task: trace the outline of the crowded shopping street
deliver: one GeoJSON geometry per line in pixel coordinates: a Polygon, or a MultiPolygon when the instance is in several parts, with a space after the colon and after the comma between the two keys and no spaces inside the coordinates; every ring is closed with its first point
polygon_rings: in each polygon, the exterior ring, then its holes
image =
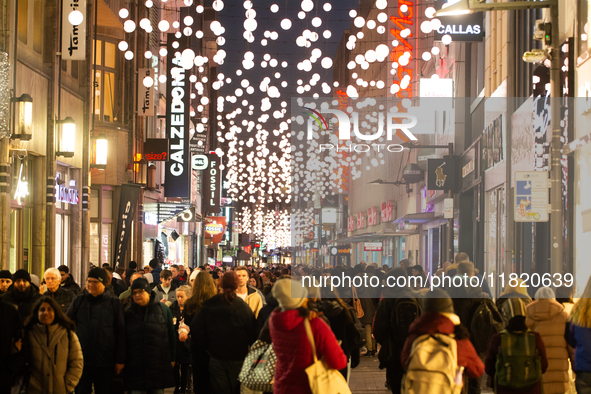
{"type": "Polygon", "coordinates": [[[591,69],[591,0],[0,0],[0,394],[591,394],[591,69]]]}

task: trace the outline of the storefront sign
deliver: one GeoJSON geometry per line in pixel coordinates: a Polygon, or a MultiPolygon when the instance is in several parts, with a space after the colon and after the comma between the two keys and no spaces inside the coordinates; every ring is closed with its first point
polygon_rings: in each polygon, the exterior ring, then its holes
{"type": "Polygon", "coordinates": [[[502,115],[500,115],[488,126],[484,129],[482,138],[484,170],[488,169],[495,166],[499,163],[504,160],[503,150],[504,141],[503,122],[502,115]]]}
{"type": "Polygon", "coordinates": [[[114,262],[113,267],[123,267],[125,263],[125,255],[127,246],[131,233],[131,225],[134,215],[140,190],[140,186],[132,184],[121,184],[121,191],[117,226],[115,237],[114,262]]]}
{"type": "MultiPolygon", "coordinates": [[[[190,197],[190,157],[189,146],[190,132],[189,128],[190,84],[186,75],[186,71],[181,65],[181,57],[179,52],[172,46],[173,42],[184,41],[175,38],[174,34],[167,34],[167,47],[169,55],[167,65],[169,72],[166,85],[166,134],[169,140],[169,151],[170,157],[165,166],[165,197],[190,197]]],[[[180,42],[182,48],[184,43],[180,42]]]]}
{"type": "Polygon", "coordinates": [[[389,222],[393,220],[393,204],[391,200],[389,200],[383,203],[382,202],[381,211],[381,223],[385,223],[389,222]]]}
{"type": "Polygon", "coordinates": [[[514,218],[516,222],[547,222],[549,219],[548,207],[549,209],[549,183],[548,172],[542,171],[521,172],[515,172],[515,216],[514,218]]]}
{"type": "Polygon", "coordinates": [[[461,167],[461,177],[460,181],[461,191],[467,190],[475,186],[480,180],[480,170],[481,166],[480,161],[480,144],[481,140],[479,139],[468,149],[464,153],[459,160],[459,164],[461,167]]]}
{"type": "Polygon", "coordinates": [[[62,51],[61,58],[64,60],[85,60],[86,52],[86,19],[87,15],[86,8],[86,0],[62,0],[62,30],[61,45],[62,51]],[[79,11],[82,15],[82,22],[75,27],[68,18],[73,11],[79,11]]]}
{"type": "MultiPolygon", "coordinates": [[[[435,41],[441,41],[444,35],[450,35],[453,41],[482,41],[484,38],[484,27],[483,12],[470,14],[451,16],[442,16],[437,18],[441,21],[441,25],[438,28],[434,30],[434,37],[435,41]]],[[[435,0],[434,6],[436,10],[440,10],[444,4],[448,2],[448,0],[435,0]]]]}
{"type": "Polygon", "coordinates": [[[368,226],[373,226],[378,224],[377,213],[377,209],[374,205],[374,207],[369,208],[367,212],[367,221],[368,226]]]}
{"type": "Polygon", "coordinates": [[[474,159],[471,159],[467,164],[462,167],[462,178],[464,178],[473,171],[474,171],[474,159]]]}
{"type": "Polygon", "coordinates": [[[167,161],[169,157],[168,143],[168,139],[147,139],[144,143],[144,156],[145,160],[150,161],[167,161]]]}
{"type": "Polygon", "coordinates": [[[349,246],[335,246],[330,248],[330,254],[333,256],[349,256],[351,252],[351,247],[349,246]]]}
{"type": "Polygon", "coordinates": [[[205,220],[205,232],[212,236],[212,243],[217,244],[221,243],[225,229],[226,225],[226,217],[220,216],[214,217],[207,217],[205,220]]]}
{"type": "Polygon", "coordinates": [[[355,226],[356,218],[354,215],[350,215],[347,219],[347,231],[353,231],[355,230],[355,226]]]}
{"type": "Polygon", "coordinates": [[[192,155],[192,170],[204,170],[208,168],[209,163],[208,156],[203,154],[192,155]]]}
{"type": "Polygon", "coordinates": [[[435,79],[429,78],[420,78],[420,97],[431,98],[449,98],[453,97],[453,79],[439,78],[435,79]]]}
{"type": "Polygon", "coordinates": [[[56,202],[60,202],[68,204],[72,204],[75,205],[79,203],[79,194],[76,188],[76,181],[72,179],[69,182],[69,188],[65,184],[61,184],[57,182],[60,179],[59,174],[56,178],[55,191],[55,198],[56,202]]]}
{"type": "Polygon", "coordinates": [[[428,180],[427,184],[428,190],[440,190],[457,192],[456,160],[454,157],[446,156],[442,159],[428,159],[428,180]]]}
{"type": "Polygon", "coordinates": [[[453,198],[445,198],[444,201],[444,218],[447,219],[453,219],[454,215],[453,214],[453,206],[454,206],[453,202],[453,198]]]}
{"type": "Polygon", "coordinates": [[[154,81],[154,75],[155,77],[154,69],[150,68],[138,68],[138,116],[154,116],[154,97],[155,83],[153,81],[147,88],[144,83],[144,79],[150,78],[154,81]]]}
{"type": "Polygon", "coordinates": [[[193,207],[189,209],[184,211],[177,218],[177,222],[195,222],[196,220],[196,216],[195,207],[193,207]]]}
{"type": "Polygon", "coordinates": [[[158,216],[159,215],[148,212],[144,212],[144,224],[148,225],[157,226],[158,224],[158,216]]]}
{"type": "Polygon", "coordinates": [[[203,128],[200,133],[199,129],[195,131],[192,138],[190,142],[190,152],[193,154],[204,154],[206,146],[208,125],[203,123],[203,128]]]}
{"type": "MultiPolygon", "coordinates": [[[[172,219],[176,216],[189,209],[193,206],[188,203],[145,203],[144,206],[144,212],[154,215],[156,219],[156,224],[164,222],[172,219]]],[[[144,216],[144,220],[147,218],[144,216]]]]}
{"type": "Polygon", "coordinates": [[[357,229],[361,229],[366,228],[366,224],[363,212],[361,212],[356,215],[356,227],[357,229]]]}
{"type": "Polygon", "coordinates": [[[204,175],[204,195],[205,199],[204,204],[204,208],[209,212],[218,212],[220,208],[221,191],[222,187],[220,166],[221,164],[221,158],[215,154],[207,154],[208,161],[208,165],[204,175]]]}
{"type": "Polygon", "coordinates": [[[380,242],[365,242],[364,245],[364,251],[382,251],[382,243],[380,242]]]}

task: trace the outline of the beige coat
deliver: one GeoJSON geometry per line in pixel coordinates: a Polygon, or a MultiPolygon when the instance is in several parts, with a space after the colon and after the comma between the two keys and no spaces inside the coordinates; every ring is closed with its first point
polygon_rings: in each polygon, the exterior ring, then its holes
{"type": "Polygon", "coordinates": [[[27,394],[68,394],[73,392],[82,375],[83,367],[83,356],[80,344],[75,332],[71,331],[69,336],[66,329],[58,324],[48,326],[37,325],[26,332],[24,348],[30,367],[31,376],[28,388],[27,394]]]}
{"type": "Polygon", "coordinates": [[[572,353],[572,349],[569,349],[565,337],[565,331],[568,316],[563,306],[555,300],[545,299],[541,299],[531,302],[526,308],[527,315],[526,322],[527,326],[540,334],[545,345],[548,362],[548,369],[543,375],[544,394],[563,394],[567,392],[569,388],[569,375],[568,377],[569,364],[568,360],[572,353]]]}
{"type": "Polygon", "coordinates": [[[261,297],[256,290],[252,289],[249,287],[247,287],[248,291],[248,293],[245,299],[245,301],[249,306],[255,315],[255,317],[258,317],[259,312],[262,308],[263,304],[261,297]]]}

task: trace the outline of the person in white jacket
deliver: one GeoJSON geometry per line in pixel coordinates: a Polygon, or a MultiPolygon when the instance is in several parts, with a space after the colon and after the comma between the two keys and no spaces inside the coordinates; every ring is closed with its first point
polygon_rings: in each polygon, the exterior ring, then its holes
{"type": "Polygon", "coordinates": [[[83,373],[83,356],[80,344],[75,332],[75,325],[63,312],[55,300],[48,296],[42,296],[34,307],[31,315],[25,323],[25,332],[23,346],[24,353],[29,364],[30,376],[27,392],[29,394],[68,394],[73,392],[83,373]]]}

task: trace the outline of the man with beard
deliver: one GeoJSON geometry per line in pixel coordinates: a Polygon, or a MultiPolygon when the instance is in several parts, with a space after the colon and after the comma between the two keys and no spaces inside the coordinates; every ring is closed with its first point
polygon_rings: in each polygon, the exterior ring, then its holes
{"type": "Polygon", "coordinates": [[[16,306],[23,322],[28,317],[32,310],[35,303],[40,296],[38,287],[31,283],[31,275],[24,269],[17,270],[13,276],[13,284],[8,289],[6,293],[2,295],[2,300],[16,306]]]}
{"type": "Polygon", "coordinates": [[[61,282],[60,286],[61,286],[67,290],[71,291],[74,295],[78,295],[82,291],[79,285],[75,282],[73,278],[69,273],[69,269],[67,265],[62,265],[58,267],[61,277],[61,282]]]}
{"type": "Polygon", "coordinates": [[[12,283],[12,274],[7,270],[1,270],[0,273],[0,296],[6,292],[12,283]]]}

